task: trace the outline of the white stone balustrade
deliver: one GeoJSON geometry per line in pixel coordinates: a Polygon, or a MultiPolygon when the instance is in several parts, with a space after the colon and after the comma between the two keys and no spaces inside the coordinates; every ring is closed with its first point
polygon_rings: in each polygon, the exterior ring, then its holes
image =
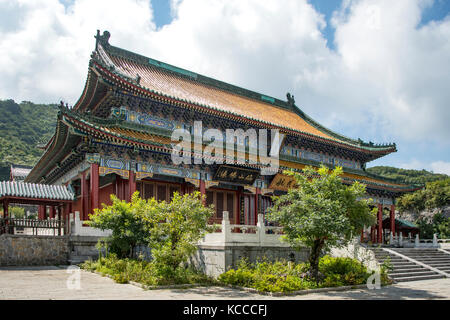
{"type": "Polygon", "coordinates": [[[281,228],[277,227],[264,226],[264,215],[259,213],[257,225],[242,225],[230,224],[228,211],[224,211],[222,220],[221,231],[206,234],[204,238],[199,243],[203,245],[227,245],[250,246],[270,246],[289,247],[288,243],[281,242],[280,238],[281,234],[281,228]]]}
{"type": "Polygon", "coordinates": [[[75,211],[75,216],[74,218],[72,213],[70,213],[70,234],[76,236],[86,236],[105,237],[109,236],[113,233],[112,232],[111,230],[105,230],[103,231],[99,229],[91,227],[83,226],[84,220],[83,222],[80,218],[80,213],[79,211],[75,211]]]}

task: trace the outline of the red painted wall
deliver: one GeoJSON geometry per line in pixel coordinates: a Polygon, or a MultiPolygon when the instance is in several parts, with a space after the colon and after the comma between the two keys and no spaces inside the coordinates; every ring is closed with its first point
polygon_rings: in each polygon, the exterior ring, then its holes
{"type": "Polygon", "coordinates": [[[101,204],[111,205],[110,195],[114,193],[114,188],[113,184],[111,184],[100,188],[99,193],[99,198],[100,208],[102,208],[101,204]]]}
{"type": "Polygon", "coordinates": [[[80,198],[79,196],[77,200],[73,202],[72,207],[72,213],[76,212],[74,211],[79,211],[81,213],[82,210],[81,197],[80,198]]]}

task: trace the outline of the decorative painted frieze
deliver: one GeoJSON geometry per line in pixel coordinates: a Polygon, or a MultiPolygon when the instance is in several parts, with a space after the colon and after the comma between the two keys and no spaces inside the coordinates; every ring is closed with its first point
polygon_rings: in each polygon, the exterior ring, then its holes
{"type": "Polygon", "coordinates": [[[336,166],[340,166],[348,168],[361,169],[360,164],[356,161],[351,160],[347,160],[331,156],[322,154],[316,152],[306,151],[302,149],[295,148],[291,147],[285,146],[281,148],[281,154],[303,159],[315,161],[320,163],[324,163],[336,166]]]}
{"type": "Polygon", "coordinates": [[[194,185],[195,187],[199,188],[200,184],[200,179],[185,178],[185,181],[190,183],[194,185]]]}
{"type": "Polygon", "coordinates": [[[118,108],[111,108],[111,117],[122,118],[128,122],[149,126],[161,128],[169,130],[173,130],[179,128],[184,128],[184,125],[179,123],[147,114],[138,112],[132,110],[128,110],[125,106],[118,108]]]}
{"type": "Polygon", "coordinates": [[[126,179],[129,179],[129,170],[125,170],[113,168],[111,168],[100,166],[99,169],[99,175],[101,176],[105,176],[105,175],[114,173],[126,179]]]}
{"type": "Polygon", "coordinates": [[[151,178],[153,177],[153,173],[143,172],[136,172],[136,180],[141,180],[147,178],[151,178]]]}
{"type": "Polygon", "coordinates": [[[218,181],[205,181],[205,188],[207,189],[211,187],[218,186],[220,182],[218,181]]]}

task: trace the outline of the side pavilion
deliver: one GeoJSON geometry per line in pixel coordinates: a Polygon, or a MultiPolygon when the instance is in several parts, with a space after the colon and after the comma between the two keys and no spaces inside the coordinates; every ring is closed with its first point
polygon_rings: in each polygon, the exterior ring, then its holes
{"type": "Polygon", "coordinates": [[[50,185],[10,181],[2,181],[0,184],[0,200],[3,210],[3,217],[0,218],[0,234],[5,233],[13,233],[15,226],[34,228],[39,228],[48,227],[58,229],[59,234],[63,225],[62,220],[63,213],[67,217],[71,209],[72,202],[74,199],[74,194],[66,186],[60,185],[50,185]],[[18,225],[19,219],[12,219],[9,215],[9,205],[13,203],[39,205],[38,219],[20,219],[20,225],[18,225]],[[48,207],[48,218],[53,219],[46,221],[47,211],[48,207]],[[44,227],[43,222],[48,222],[44,227]],[[54,219],[57,217],[56,222],[54,219]]]}

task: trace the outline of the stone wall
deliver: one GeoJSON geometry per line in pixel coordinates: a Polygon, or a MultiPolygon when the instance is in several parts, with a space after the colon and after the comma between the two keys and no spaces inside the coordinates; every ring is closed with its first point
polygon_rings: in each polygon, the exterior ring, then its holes
{"type": "Polygon", "coordinates": [[[309,252],[307,248],[297,251],[289,247],[269,246],[242,246],[238,245],[226,246],[217,246],[199,245],[199,249],[190,260],[190,263],[207,274],[215,277],[228,270],[237,266],[238,262],[243,258],[247,258],[249,262],[254,262],[264,257],[269,261],[274,261],[283,259],[288,261],[292,261],[298,263],[307,261],[309,252]]]}
{"type": "Polygon", "coordinates": [[[4,234],[0,236],[0,266],[18,266],[41,265],[62,265],[67,264],[69,252],[68,238],[64,236],[57,237],[53,236],[41,236],[19,235],[12,235],[4,234]]]}
{"type": "Polygon", "coordinates": [[[69,238],[70,257],[85,257],[86,259],[90,258],[94,260],[98,258],[99,250],[98,252],[97,243],[103,237],[87,236],[75,236],[71,235],[69,238]]]}

